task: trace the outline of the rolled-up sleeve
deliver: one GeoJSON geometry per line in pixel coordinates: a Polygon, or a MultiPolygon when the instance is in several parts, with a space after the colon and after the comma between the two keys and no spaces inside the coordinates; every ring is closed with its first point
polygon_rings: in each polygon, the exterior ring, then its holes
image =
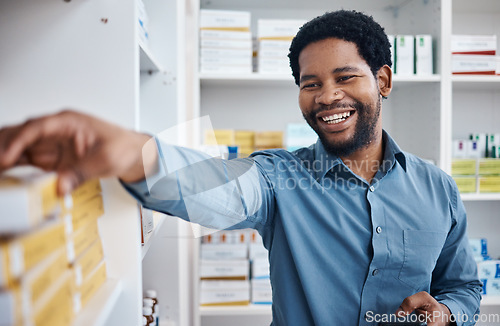
{"type": "Polygon", "coordinates": [[[431,294],[437,301],[447,306],[452,314],[458,326],[464,325],[475,325],[474,320],[479,311],[481,296],[480,292],[482,285],[477,276],[477,267],[470,248],[466,232],[467,228],[466,212],[457,189],[454,183],[452,187],[453,192],[450,207],[452,215],[452,225],[445,244],[432,275],[431,294]]]}

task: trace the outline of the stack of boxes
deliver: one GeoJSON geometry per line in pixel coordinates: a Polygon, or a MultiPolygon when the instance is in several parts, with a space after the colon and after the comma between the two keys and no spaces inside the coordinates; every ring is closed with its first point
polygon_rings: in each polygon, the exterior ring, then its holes
{"type": "Polygon", "coordinates": [[[200,12],[200,73],[252,73],[252,55],[253,49],[250,28],[250,12],[240,11],[232,11],[212,10],[202,9],[200,12]]]}
{"type": "Polygon", "coordinates": [[[200,305],[204,306],[223,305],[248,305],[250,301],[249,266],[247,238],[247,232],[243,231],[234,232],[219,232],[218,234],[204,236],[201,246],[200,275],[200,305]]]}
{"type": "Polygon", "coordinates": [[[476,192],[483,193],[493,193],[500,192],[500,158],[499,154],[500,148],[500,134],[488,134],[482,133],[480,134],[471,134],[469,140],[454,140],[453,146],[452,175],[461,193],[472,193],[476,192]]]}
{"type": "Polygon", "coordinates": [[[222,129],[216,129],[212,131],[206,131],[204,137],[204,146],[222,146],[230,149],[227,151],[230,153],[232,149],[237,150],[237,157],[245,157],[257,150],[261,150],[273,148],[283,148],[283,132],[277,131],[269,131],[257,132],[246,130],[222,129]]]}
{"type": "Polygon", "coordinates": [[[389,41],[391,45],[391,54],[394,74],[402,76],[417,75],[424,76],[433,74],[433,43],[432,36],[423,34],[419,35],[388,35],[389,41]]]}
{"type": "Polygon", "coordinates": [[[483,284],[483,295],[496,296],[500,295],[500,260],[492,260],[488,254],[487,244],[487,240],[483,238],[472,238],[468,240],[475,258],[478,265],[478,277],[483,284]]]}
{"type": "Polygon", "coordinates": [[[200,273],[200,305],[204,306],[225,305],[247,305],[251,302],[257,304],[270,304],[272,300],[272,294],[269,275],[268,251],[263,247],[260,235],[254,230],[236,230],[234,231],[222,231],[203,237],[201,248],[200,273]]]}
{"type": "Polygon", "coordinates": [[[496,56],[497,42],[497,35],[452,35],[451,52],[452,50],[452,73],[457,74],[468,75],[472,74],[477,75],[500,75],[500,58],[496,56]]]}
{"type": "Polygon", "coordinates": [[[292,40],[295,36],[299,29],[306,21],[300,20],[284,20],[258,19],[258,32],[257,36],[258,44],[258,59],[257,68],[259,73],[291,74],[291,70],[289,66],[288,55],[290,45],[292,40]]]}
{"type": "Polygon", "coordinates": [[[63,199],[56,198],[56,176],[31,167],[13,168],[0,177],[0,205],[4,212],[0,224],[0,325],[32,324],[37,325],[70,325],[76,313],[80,311],[106,279],[106,271],[103,251],[97,228],[97,220],[104,212],[100,184],[98,180],[88,182],[63,199]]]}

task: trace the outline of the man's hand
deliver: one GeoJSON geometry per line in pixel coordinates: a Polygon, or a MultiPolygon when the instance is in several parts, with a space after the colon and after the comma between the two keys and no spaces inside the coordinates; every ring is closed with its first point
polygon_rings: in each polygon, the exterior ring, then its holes
{"type": "Polygon", "coordinates": [[[426,316],[427,326],[447,326],[452,325],[451,321],[451,314],[448,307],[436,301],[429,293],[422,291],[406,298],[404,300],[396,312],[396,316],[403,317],[415,311],[417,314],[426,316]]]}
{"type": "MultiPolygon", "coordinates": [[[[60,113],[30,120],[20,125],[7,127],[0,129],[0,172],[8,168],[18,165],[29,164],[37,166],[45,170],[57,171],[59,176],[58,185],[58,193],[63,194],[71,191],[88,179],[102,177],[118,177],[127,182],[137,181],[144,178],[143,155],[143,146],[152,137],[128,130],[90,116],[70,111],[64,111],[60,113]]],[[[155,154],[149,156],[148,169],[152,166],[156,160],[155,154]]]]}

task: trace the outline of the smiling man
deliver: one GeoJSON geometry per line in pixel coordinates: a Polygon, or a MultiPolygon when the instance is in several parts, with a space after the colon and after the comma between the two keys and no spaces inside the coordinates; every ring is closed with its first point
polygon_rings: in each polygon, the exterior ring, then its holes
{"type": "Polygon", "coordinates": [[[383,28],[370,17],[358,12],[342,10],[322,15],[305,24],[292,42],[289,55],[292,72],[299,89],[299,104],[305,119],[318,135],[320,139],[310,147],[291,152],[280,149],[256,152],[249,158],[227,161],[208,158],[199,152],[162,143],[160,139],[148,143],[148,137],[78,113],[66,112],[30,121],[26,124],[0,129],[0,167],[29,163],[59,171],[59,190],[64,193],[91,177],[117,176],[132,195],[145,206],[211,227],[228,228],[254,228],[258,230],[269,253],[271,283],[273,288],[273,325],[376,325],[381,321],[395,320],[388,316],[411,314],[429,316],[428,325],[472,325],[479,308],[481,286],[466,234],[466,213],[453,179],[436,167],[400,149],[395,142],[382,128],[382,101],[392,90],[390,46],[383,28]],[[142,149],[146,142],[145,152],[151,153],[143,162],[142,149]],[[145,174],[155,181],[148,186],[145,174]]]}

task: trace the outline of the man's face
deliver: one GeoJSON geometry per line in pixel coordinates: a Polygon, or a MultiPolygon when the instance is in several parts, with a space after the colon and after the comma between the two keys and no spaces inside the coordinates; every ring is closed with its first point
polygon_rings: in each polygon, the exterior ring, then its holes
{"type": "Polygon", "coordinates": [[[381,132],[381,98],[377,82],[365,60],[358,53],[357,46],[353,43],[333,38],[329,38],[309,44],[299,54],[300,80],[299,105],[306,121],[315,130],[327,151],[339,156],[347,156],[360,149],[368,146],[381,132]]]}

